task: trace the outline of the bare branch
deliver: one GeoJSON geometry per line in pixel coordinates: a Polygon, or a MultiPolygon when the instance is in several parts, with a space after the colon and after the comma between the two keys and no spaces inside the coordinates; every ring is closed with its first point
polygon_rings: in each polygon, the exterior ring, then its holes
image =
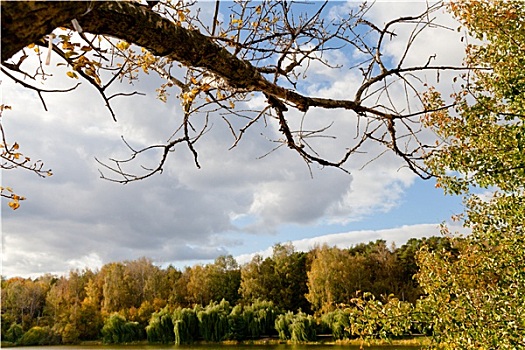
{"type": "MultiPolygon", "coordinates": [[[[406,64],[411,49],[422,32],[431,28],[441,28],[432,16],[443,4],[428,5],[425,11],[415,16],[405,16],[393,19],[380,27],[365,18],[371,6],[363,6],[339,19],[324,15],[330,3],[315,4],[305,13],[296,11],[294,3],[265,1],[256,4],[242,1],[230,4],[231,19],[226,23],[219,23],[220,0],[216,0],[212,24],[200,22],[199,11],[182,21],[180,13],[188,13],[190,5],[161,4],[154,10],[134,2],[100,2],[81,15],[68,6],[45,3],[56,12],[57,8],[71,15],[61,13],[59,22],[44,35],[60,25],[72,29],[71,20],[76,19],[83,30],[82,37],[100,57],[104,54],[84,33],[114,37],[141,47],[151,60],[145,63],[138,58],[146,55],[135,54],[110,40],[112,60],[101,71],[111,69],[112,78],[104,85],[93,75],[78,67],[74,70],[98,90],[112,116],[116,120],[110,101],[114,96],[136,96],[139,92],[106,94],[107,88],[120,78],[138,79],[135,70],[141,68],[146,72],[154,71],[166,81],[161,86],[162,94],[174,85],[182,91],[179,96],[183,111],[173,134],[165,143],[134,150],[126,141],[132,157],[124,160],[111,160],[111,166],[101,163],[105,169],[122,177],[111,181],[126,183],[146,178],[162,171],[169,152],[180,143],[185,143],[192,155],[196,166],[200,167],[195,145],[207,131],[210,113],[217,113],[226,122],[234,140],[232,148],[236,147],[249,129],[259,122],[278,123],[280,132],[277,149],[283,144],[301,156],[308,166],[314,163],[343,169],[352,155],[363,151],[365,145],[372,143],[381,146],[380,155],[386,149],[401,158],[409,169],[423,178],[431,176],[422,161],[428,149],[433,148],[421,140],[421,117],[427,113],[420,90],[426,88],[418,73],[435,72],[460,72],[488,68],[447,65],[432,65],[433,57],[419,65],[410,66],[406,64]],[[360,82],[338,100],[311,93],[307,78],[312,66],[322,65],[334,70],[340,69],[340,63],[331,61],[327,53],[343,48],[362,57],[349,68],[360,72],[360,82]],[[322,121],[311,128],[304,120],[314,108],[341,110],[341,115],[356,125],[344,140],[344,148],[337,157],[323,153],[317,143],[334,141],[330,127],[335,120],[322,121]],[[401,26],[412,26],[400,58],[393,63],[383,57],[386,40],[398,39],[396,31],[401,26]],[[148,151],[161,151],[159,162],[152,168],[143,167],[147,174],[133,175],[124,169],[129,162],[148,151]],[[267,98],[263,105],[252,108],[243,103],[251,98],[250,94],[267,98]],[[392,91],[399,87],[405,94],[400,100],[392,91]],[[199,114],[205,118],[202,126],[196,123],[199,114]],[[243,120],[239,130],[235,129],[235,120],[243,120]],[[122,67],[115,69],[116,58],[122,67]],[[235,109],[236,104],[244,107],[235,109]]],[[[2,38],[2,44],[9,45],[9,57],[2,52],[2,60],[6,61],[13,53],[42,37],[14,33],[19,41],[2,38]]],[[[6,1],[2,5],[3,17],[13,20],[22,18],[24,6],[6,1]]],[[[52,49],[74,68],[76,59],[66,55],[63,50],[54,45],[52,49]]],[[[44,23],[45,9],[37,6],[35,16],[44,23]]],[[[18,72],[22,60],[7,64],[18,72]]],[[[439,108],[448,109],[455,105],[450,104],[439,108]]]]}
{"type": "Polygon", "coordinates": [[[42,93],[50,93],[69,92],[75,90],[80,84],[81,83],[77,83],[74,87],[67,89],[43,89],[30,85],[8,73],[4,68],[0,66],[0,71],[6,75],[16,83],[17,83],[28,89],[35,91],[38,95],[43,105],[45,111],[48,111],[47,107],[43,98],[42,93]]]}

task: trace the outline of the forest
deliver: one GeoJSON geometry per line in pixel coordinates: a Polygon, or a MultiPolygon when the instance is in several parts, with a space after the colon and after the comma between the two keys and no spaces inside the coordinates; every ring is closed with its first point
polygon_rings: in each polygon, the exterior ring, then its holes
{"type": "MultiPolygon", "coordinates": [[[[324,245],[315,247],[308,252],[298,252],[291,243],[274,245],[271,257],[254,256],[250,262],[240,266],[232,256],[220,256],[212,263],[178,269],[172,266],[164,268],[157,266],[148,258],[106,264],[99,270],[71,270],[68,276],[43,275],[37,278],[2,278],[2,301],[1,312],[2,340],[23,345],[70,343],[92,340],[101,340],[106,343],[122,343],[144,340],[155,343],[188,343],[194,341],[250,340],[274,336],[282,340],[301,341],[315,341],[317,334],[331,334],[334,339],[348,339],[362,336],[364,330],[356,328],[360,321],[352,322],[362,310],[353,299],[360,296],[383,303],[397,302],[404,307],[413,307],[423,293],[413,276],[418,272],[416,252],[424,245],[431,250],[453,251],[449,241],[439,236],[426,239],[411,239],[401,247],[389,246],[385,240],[359,244],[347,249],[324,245]]],[[[427,325],[416,322],[395,335],[408,335],[421,332],[427,325]]],[[[367,331],[374,336],[387,329],[378,325],[375,329],[367,331]]]]}

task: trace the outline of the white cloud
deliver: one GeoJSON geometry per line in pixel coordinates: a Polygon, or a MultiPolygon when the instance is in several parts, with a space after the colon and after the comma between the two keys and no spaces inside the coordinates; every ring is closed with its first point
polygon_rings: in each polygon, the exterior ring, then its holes
{"type": "MultiPolygon", "coordinates": [[[[277,123],[267,127],[261,122],[248,131],[238,147],[228,151],[234,140],[228,127],[218,115],[210,118],[211,129],[196,146],[202,169],[196,169],[189,150],[179,147],[168,159],[164,173],[141,182],[124,186],[100,180],[94,158],[125,157],[130,153],[120,139],[122,134],[135,148],[164,141],[170,136],[180,119],[179,101],[172,96],[166,105],[155,99],[154,91],[160,81],[145,75],[136,86],[120,85],[127,91],[146,91],[148,96],[123,97],[111,100],[119,122],[115,124],[97,92],[85,84],[70,94],[44,94],[49,112],[44,112],[38,97],[31,91],[25,90],[6,79],[3,83],[3,102],[13,106],[13,111],[5,111],[1,119],[10,142],[17,141],[25,155],[42,159],[56,174],[43,180],[25,171],[4,171],[2,182],[29,198],[15,213],[2,204],[3,234],[3,273],[7,275],[29,275],[47,272],[60,273],[84,265],[95,268],[106,262],[147,256],[159,262],[168,262],[210,259],[238,248],[253,252],[261,247],[250,247],[250,237],[278,232],[284,225],[310,226],[336,223],[343,224],[373,218],[398,206],[404,193],[413,183],[414,177],[395,156],[384,156],[363,170],[359,168],[384,150],[375,145],[368,145],[363,149],[366,153],[352,158],[348,165],[351,175],[335,170],[312,166],[313,179],[301,157],[284,147],[259,160],[276,145],[267,139],[279,139],[277,123]],[[232,232],[237,234],[235,240],[227,235],[232,232]]],[[[337,139],[310,139],[311,144],[323,155],[335,160],[352,144],[357,121],[355,115],[346,111],[311,109],[304,121],[304,128],[313,130],[335,123],[327,132],[337,139]]],[[[309,70],[306,91],[314,95],[335,98],[348,98],[354,93],[360,76],[344,69],[332,70],[315,63],[309,70]]],[[[159,160],[152,155],[147,155],[134,165],[136,170],[141,165],[152,166],[159,160]]],[[[70,86],[72,81],[61,72],[53,78],[58,86],[70,86]]],[[[329,52],[328,57],[333,64],[349,59],[343,53],[329,52]]],[[[300,125],[302,114],[289,112],[290,123],[300,125]]],[[[382,20],[392,7],[387,6],[372,13],[382,20]]],[[[351,237],[376,237],[386,233],[368,232],[351,237]]],[[[255,97],[250,106],[261,105],[263,97],[255,97]]],[[[395,47],[389,48],[391,54],[398,54],[395,47]]],[[[312,242],[299,243],[301,247],[312,242]]],[[[406,11],[396,7],[395,11],[406,11]]]]}
{"type": "MultiPolygon", "coordinates": [[[[425,238],[442,235],[438,224],[418,224],[416,225],[404,225],[400,227],[378,230],[362,230],[331,234],[291,241],[296,251],[308,252],[316,246],[325,244],[331,247],[335,246],[342,249],[349,248],[358,244],[379,240],[384,240],[389,244],[393,242],[397,248],[406,243],[411,238],[425,238]]],[[[248,263],[257,254],[263,257],[271,257],[273,250],[272,246],[254,253],[237,256],[236,259],[240,264],[248,263]]],[[[467,232],[464,228],[450,223],[449,227],[451,232],[459,234],[466,234],[467,232]]]]}

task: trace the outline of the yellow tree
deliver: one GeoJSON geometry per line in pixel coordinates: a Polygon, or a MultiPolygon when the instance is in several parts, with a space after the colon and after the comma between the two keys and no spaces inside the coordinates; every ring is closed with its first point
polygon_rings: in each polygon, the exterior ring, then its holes
{"type": "Polygon", "coordinates": [[[367,275],[366,262],[366,258],[361,255],[351,255],[348,250],[343,250],[336,247],[330,247],[324,245],[313,250],[312,255],[313,255],[312,262],[308,274],[308,293],[306,297],[311,304],[314,310],[325,312],[334,310],[340,304],[347,304],[355,296],[357,291],[367,291],[370,286],[367,275]]]}

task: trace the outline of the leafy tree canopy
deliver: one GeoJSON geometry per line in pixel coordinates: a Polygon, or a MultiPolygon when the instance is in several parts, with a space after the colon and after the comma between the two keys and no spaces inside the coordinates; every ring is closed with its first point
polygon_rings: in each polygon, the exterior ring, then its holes
{"type": "MultiPolygon", "coordinates": [[[[464,1],[450,4],[450,10],[462,23],[470,35],[480,41],[467,45],[467,64],[490,68],[474,70],[463,76],[462,89],[451,96],[455,102],[455,109],[428,114],[428,123],[445,141],[445,147],[428,160],[431,168],[440,175],[438,184],[447,192],[465,194],[466,211],[462,217],[465,226],[472,230],[472,234],[462,241],[452,240],[460,254],[441,254],[423,250],[420,254],[421,269],[418,280],[428,296],[423,304],[431,316],[437,341],[452,348],[491,348],[512,349],[525,347],[525,315],[523,309],[525,302],[525,231],[525,154],[523,150],[525,130],[525,73],[525,62],[523,54],[525,45],[525,4],[518,2],[487,1],[464,1]]],[[[441,95],[431,90],[429,101],[443,105],[441,95]]]]}

